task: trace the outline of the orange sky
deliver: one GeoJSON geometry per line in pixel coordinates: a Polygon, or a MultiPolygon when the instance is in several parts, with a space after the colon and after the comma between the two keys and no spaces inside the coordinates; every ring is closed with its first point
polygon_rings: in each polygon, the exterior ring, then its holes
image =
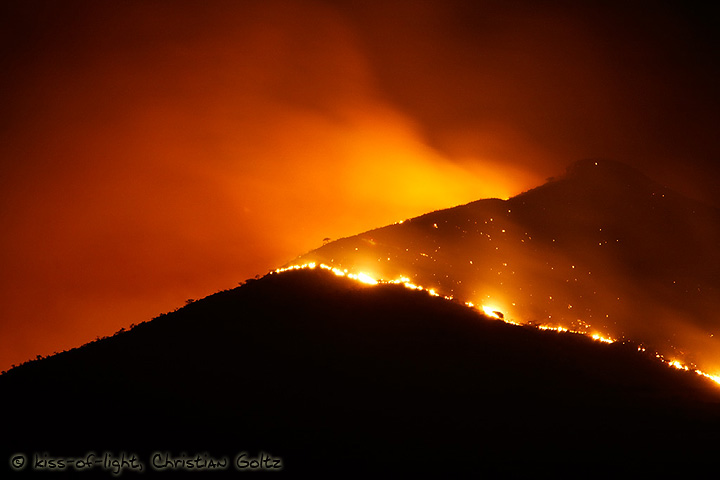
{"type": "Polygon", "coordinates": [[[187,298],[199,298],[264,273],[321,244],[324,237],[337,238],[427,212],[491,196],[508,197],[539,184],[579,157],[606,156],[633,163],[673,187],[717,205],[716,133],[717,95],[711,97],[717,66],[698,16],[680,16],[668,6],[639,16],[640,10],[576,10],[559,4],[539,10],[531,2],[508,9],[502,2],[410,2],[386,3],[297,1],[191,3],[187,2],[23,2],[2,6],[2,56],[7,74],[0,81],[0,217],[4,229],[0,241],[0,368],[72,347],[181,306],[187,298]]]}

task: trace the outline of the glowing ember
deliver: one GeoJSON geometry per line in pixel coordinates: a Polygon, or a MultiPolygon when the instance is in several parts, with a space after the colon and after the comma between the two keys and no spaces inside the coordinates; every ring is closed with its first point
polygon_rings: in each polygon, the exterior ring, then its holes
{"type": "MultiPolygon", "coordinates": [[[[547,330],[559,332],[568,332],[569,330],[563,327],[555,326],[540,325],[540,326],[536,327],[541,330],[547,330]]],[[[580,333],[578,332],[574,332],[574,331],[570,333],[580,333]]]]}

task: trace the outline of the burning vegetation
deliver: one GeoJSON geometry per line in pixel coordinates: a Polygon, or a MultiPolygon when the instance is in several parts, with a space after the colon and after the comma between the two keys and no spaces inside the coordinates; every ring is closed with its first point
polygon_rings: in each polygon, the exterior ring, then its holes
{"type": "MultiPolygon", "coordinates": [[[[437,297],[442,296],[445,300],[454,301],[452,296],[441,295],[432,288],[426,288],[409,282],[409,277],[402,276],[395,280],[375,279],[364,272],[352,273],[346,269],[342,270],[325,264],[316,264],[312,262],[300,265],[293,265],[277,269],[271,273],[279,274],[284,272],[317,268],[331,272],[337,276],[346,277],[366,285],[391,284],[399,284],[411,290],[425,291],[428,295],[437,297]]],[[[589,329],[583,331],[570,329],[559,326],[543,325],[534,325],[540,330],[564,333],[585,335],[596,341],[609,344],[615,343],[616,339],[590,332],[589,325],[583,324],[589,329]]],[[[720,376],[710,374],[684,364],[677,360],[667,360],[660,354],[656,352],[655,357],[669,366],[686,371],[692,371],[701,376],[709,379],[720,385],[720,376]]],[[[482,305],[476,309],[483,313],[487,318],[499,320],[509,324],[518,326],[523,325],[510,319],[506,319],[504,313],[493,306],[482,305]]],[[[471,302],[464,302],[467,307],[474,309],[477,307],[471,302]]],[[[646,352],[646,347],[638,346],[638,352],[646,352]]],[[[531,323],[525,326],[532,326],[531,323]]]]}
{"type": "Polygon", "coordinates": [[[371,279],[397,279],[472,305],[480,305],[487,316],[558,331],[587,334],[599,341],[632,341],[697,371],[720,372],[720,327],[716,318],[720,307],[720,257],[715,247],[720,241],[720,213],[716,209],[681,196],[657,184],[630,167],[606,160],[591,160],[574,163],[561,178],[507,200],[489,199],[431,213],[330,243],[291,262],[295,265],[315,263],[339,272],[359,272],[371,279]]]}

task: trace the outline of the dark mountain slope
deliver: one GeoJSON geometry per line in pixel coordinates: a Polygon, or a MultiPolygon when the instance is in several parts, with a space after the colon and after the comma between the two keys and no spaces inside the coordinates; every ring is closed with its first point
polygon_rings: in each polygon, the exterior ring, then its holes
{"type": "Polygon", "coordinates": [[[46,452],[55,456],[80,456],[89,451],[136,452],[148,467],[151,452],[208,453],[215,457],[264,452],[283,459],[285,472],[327,476],[396,471],[527,473],[548,469],[576,475],[604,469],[632,468],[645,471],[672,467],[690,469],[708,462],[719,445],[716,434],[720,425],[720,393],[715,385],[693,374],[670,369],[626,344],[603,345],[578,335],[564,335],[492,321],[461,305],[394,285],[364,286],[322,271],[300,271],[268,276],[207,298],[107,339],[17,368],[1,376],[4,454],[46,452]]]}
{"type": "Polygon", "coordinates": [[[297,264],[314,261],[353,271],[363,271],[376,278],[395,279],[402,275],[416,283],[465,301],[495,306],[516,321],[560,326],[639,341],[667,356],[697,363],[702,369],[720,373],[720,250],[720,211],[670,191],[628,166],[607,160],[590,160],[574,163],[563,176],[508,200],[487,199],[426,215],[330,243],[291,262],[297,264]]]}

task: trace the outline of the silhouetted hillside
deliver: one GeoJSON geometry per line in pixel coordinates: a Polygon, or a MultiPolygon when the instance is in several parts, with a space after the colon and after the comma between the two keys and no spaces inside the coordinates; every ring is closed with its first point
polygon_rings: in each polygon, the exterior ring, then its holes
{"type": "MultiPolygon", "coordinates": [[[[696,375],[668,368],[629,345],[596,343],[583,336],[545,332],[488,319],[461,305],[394,285],[365,286],[317,269],[271,275],[199,301],[110,338],[11,370],[0,377],[3,409],[3,454],[45,452],[53,456],[82,456],[89,452],[137,453],[148,469],[153,451],[194,454],[205,452],[216,458],[247,452],[253,457],[263,452],[282,459],[285,473],[329,477],[395,472],[536,473],[546,469],[576,475],[633,468],[645,472],[673,467],[688,470],[710,462],[719,447],[720,389],[696,375]]],[[[10,479],[32,472],[27,468],[10,479]]],[[[232,466],[226,473],[238,475],[232,466]]]]}
{"type": "Polygon", "coordinates": [[[702,369],[720,373],[720,324],[717,319],[720,303],[720,210],[686,198],[659,185],[629,166],[606,160],[584,160],[570,166],[565,175],[508,200],[490,199],[427,214],[396,224],[332,242],[289,263],[298,264],[313,261],[352,271],[364,271],[375,278],[394,279],[404,275],[413,282],[472,303],[491,305],[517,321],[592,331],[641,342],[667,356],[697,363],[702,369]]]}

